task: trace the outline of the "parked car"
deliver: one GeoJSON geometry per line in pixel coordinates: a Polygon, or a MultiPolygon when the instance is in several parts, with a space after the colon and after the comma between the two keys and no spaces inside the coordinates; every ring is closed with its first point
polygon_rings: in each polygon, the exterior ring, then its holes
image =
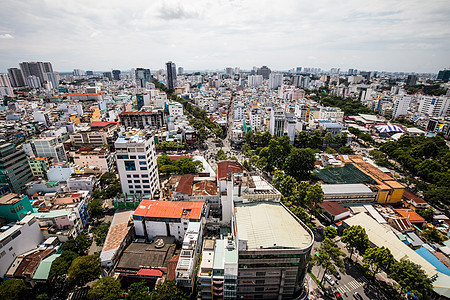
{"type": "Polygon", "coordinates": [[[341,295],[338,291],[336,291],[334,292],[336,299],[341,300],[343,299],[341,295]]]}
{"type": "Polygon", "coordinates": [[[327,280],[329,284],[333,286],[334,286],[335,282],[330,275],[326,274],[325,276],[326,282],[327,280]]]}
{"type": "Polygon", "coordinates": [[[363,300],[363,297],[357,292],[356,291],[353,295],[355,299],[359,300],[363,300]]]}
{"type": "Polygon", "coordinates": [[[339,280],[341,280],[341,275],[337,272],[333,275],[339,280]]]}

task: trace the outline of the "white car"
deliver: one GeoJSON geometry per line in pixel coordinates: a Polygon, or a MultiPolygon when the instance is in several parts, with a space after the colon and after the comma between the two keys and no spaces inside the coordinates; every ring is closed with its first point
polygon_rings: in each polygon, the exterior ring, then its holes
{"type": "Polygon", "coordinates": [[[329,284],[333,286],[334,286],[335,282],[330,275],[326,274],[325,276],[326,282],[327,280],[329,284]]]}

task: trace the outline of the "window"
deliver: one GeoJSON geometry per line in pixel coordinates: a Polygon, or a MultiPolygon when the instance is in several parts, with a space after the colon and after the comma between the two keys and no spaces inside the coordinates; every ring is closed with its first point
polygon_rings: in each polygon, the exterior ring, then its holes
{"type": "Polygon", "coordinates": [[[117,155],[117,159],[128,159],[128,155],[117,155]]]}
{"type": "Polygon", "coordinates": [[[125,175],[128,177],[126,178],[131,178],[131,175],[129,174],[125,175]]]}
{"type": "Polygon", "coordinates": [[[140,183],[140,180],[134,180],[134,183],[140,183]]]}
{"type": "Polygon", "coordinates": [[[149,177],[148,174],[142,174],[142,178],[148,178],[149,177]]]}
{"type": "Polygon", "coordinates": [[[142,183],[149,183],[149,180],[142,180],[142,183]]]}
{"type": "Polygon", "coordinates": [[[127,180],[128,183],[132,183],[132,180],[127,180]]]}
{"type": "Polygon", "coordinates": [[[134,173],[133,178],[139,178],[139,177],[138,173],[137,175],[135,174],[134,173]]]}
{"type": "MultiPolygon", "coordinates": [[[[128,185],[129,189],[133,189],[133,185],[129,185],[129,187],[128,185]]],[[[131,191],[130,190],[130,192],[131,192],[131,191]]]]}
{"type": "Polygon", "coordinates": [[[14,207],[11,207],[10,210],[11,213],[15,213],[15,211],[14,207]]]}
{"type": "Polygon", "coordinates": [[[148,168],[146,167],[140,167],[140,170],[148,170],[148,168]]]}
{"type": "Polygon", "coordinates": [[[139,188],[140,190],[141,186],[142,185],[136,185],[135,188],[138,189],[139,188]]]}
{"type": "Polygon", "coordinates": [[[256,282],[255,280],[256,284],[264,284],[265,282],[265,280],[256,280],[256,282]]]}
{"type": "Polygon", "coordinates": [[[136,157],[137,156],[134,155],[130,156],[130,159],[136,159],[136,157]]]}
{"type": "Polygon", "coordinates": [[[260,292],[264,291],[264,287],[256,287],[255,290],[255,292],[260,292]]]}
{"type": "Polygon", "coordinates": [[[148,185],[143,185],[143,188],[150,188],[150,186],[148,185]]]}
{"type": "Polygon", "coordinates": [[[138,158],[140,159],[144,159],[147,158],[143,155],[139,155],[138,158]]]}
{"type": "Polygon", "coordinates": [[[147,165],[146,161],[139,161],[139,165],[147,165]]]}
{"type": "Polygon", "coordinates": [[[134,171],[136,170],[136,166],[134,161],[126,161],[124,162],[126,171],[134,171]]]}

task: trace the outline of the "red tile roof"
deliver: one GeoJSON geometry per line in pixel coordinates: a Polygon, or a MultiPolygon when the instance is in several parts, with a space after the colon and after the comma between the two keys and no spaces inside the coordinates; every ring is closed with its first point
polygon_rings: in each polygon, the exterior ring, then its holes
{"type": "Polygon", "coordinates": [[[197,220],[201,218],[202,210],[205,202],[195,202],[173,201],[161,201],[143,200],[139,205],[135,211],[133,215],[148,217],[159,218],[171,218],[175,219],[180,218],[195,219],[197,220]]]}
{"type": "Polygon", "coordinates": [[[114,124],[119,125],[119,123],[117,122],[103,122],[97,121],[99,122],[93,122],[91,123],[91,127],[103,127],[107,126],[111,124],[114,124]]]}
{"type": "Polygon", "coordinates": [[[175,191],[176,192],[184,193],[190,195],[192,194],[192,187],[193,181],[195,176],[190,174],[186,174],[182,176],[179,181],[177,187],[175,191]]]}
{"type": "Polygon", "coordinates": [[[140,276],[157,277],[162,277],[163,273],[160,269],[148,268],[143,267],[138,271],[136,275],[140,276]]]}
{"type": "Polygon", "coordinates": [[[226,178],[228,173],[232,172],[233,173],[241,173],[244,171],[243,170],[236,162],[232,161],[223,161],[218,164],[218,179],[226,178]]]}
{"type": "Polygon", "coordinates": [[[169,262],[167,276],[167,280],[175,280],[176,278],[176,269],[180,255],[174,255],[169,262]]]}
{"type": "Polygon", "coordinates": [[[408,200],[413,201],[417,204],[427,204],[427,202],[423,199],[417,196],[409,190],[407,189],[405,189],[403,195],[404,198],[408,200]]]}
{"type": "Polygon", "coordinates": [[[204,180],[194,184],[192,194],[194,196],[212,196],[217,195],[217,184],[208,180],[204,180]]]}
{"type": "Polygon", "coordinates": [[[324,201],[321,203],[319,203],[320,208],[321,207],[329,213],[334,216],[347,212],[348,210],[344,207],[338,203],[333,201],[324,201]]]}
{"type": "Polygon", "coordinates": [[[424,219],[413,210],[403,209],[396,209],[395,211],[401,216],[409,219],[411,223],[424,223],[425,221],[425,219],[424,219]]]}

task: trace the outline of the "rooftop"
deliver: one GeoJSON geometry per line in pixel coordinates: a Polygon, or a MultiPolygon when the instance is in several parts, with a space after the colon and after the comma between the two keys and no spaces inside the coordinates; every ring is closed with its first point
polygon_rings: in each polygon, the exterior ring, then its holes
{"type": "Polygon", "coordinates": [[[374,193],[370,188],[363,184],[322,184],[321,186],[324,193],[324,195],[331,194],[340,194],[344,195],[349,194],[370,194],[374,193]]]}
{"type": "Polygon", "coordinates": [[[319,203],[320,208],[321,207],[329,213],[334,216],[337,216],[343,213],[348,212],[348,209],[347,209],[338,203],[333,201],[324,201],[321,203],[319,203]]]}
{"type": "Polygon", "coordinates": [[[277,202],[256,202],[247,204],[237,203],[235,207],[236,223],[239,239],[247,241],[247,250],[265,248],[265,249],[276,248],[296,248],[304,249],[310,247],[313,241],[312,233],[306,230],[292,214],[283,206],[277,202]]]}
{"type": "Polygon", "coordinates": [[[116,212],[109,228],[100,257],[100,261],[107,261],[113,258],[117,250],[120,246],[131,228],[132,228],[129,224],[130,217],[134,212],[131,210],[116,212]]]}
{"type": "Polygon", "coordinates": [[[20,201],[23,198],[20,198],[17,194],[11,193],[7,193],[9,194],[6,194],[1,197],[0,198],[0,205],[13,205],[20,201]]]}
{"type": "Polygon", "coordinates": [[[241,173],[244,171],[243,170],[236,162],[232,161],[223,161],[218,163],[218,179],[226,178],[228,173],[230,172],[235,173],[241,173]]]}
{"type": "Polygon", "coordinates": [[[143,200],[140,204],[135,211],[133,215],[157,218],[182,218],[193,219],[200,220],[204,204],[204,202],[195,202],[173,201],[161,201],[143,200]]]}

